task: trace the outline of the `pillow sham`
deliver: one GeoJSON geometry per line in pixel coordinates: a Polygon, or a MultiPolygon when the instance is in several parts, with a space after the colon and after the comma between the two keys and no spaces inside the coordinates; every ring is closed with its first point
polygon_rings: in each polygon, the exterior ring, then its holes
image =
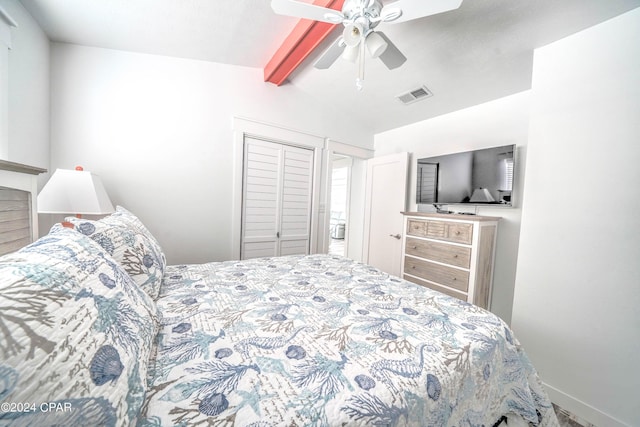
{"type": "Polygon", "coordinates": [[[157,313],[154,301],[136,285],[119,264],[91,239],[71,229],[54,227],[51,233],[19,251],[0,258],[0,340],[0,401],[3,409],[0,413],[0,425],[73,425],[127,426],[135,424],[146,395],[147,363],[157,329],[157,313]]]}
{"type": "Polygon", "coordinates": [[[113,221],[122,223],[130,226],[137,229],[149,239],[154,243],[158,252],[162,254],[162,250],[158,241],[147,228],[137,216],[129,211],[123,207],[118,205],[115,212],[111,215],[105,218],[106,221],[113,221]]]}
{"type": "Polygon", "coordinates": [[[72,224],[76,230],[92,239],[103,247],[124,269],[145,292],[151,296],[154,300],[158,298],[166,265],[166,259],[157,241],[134,215],[120,207],[121,211],[97,221],[68,217],[67,221],[72,224]]]}

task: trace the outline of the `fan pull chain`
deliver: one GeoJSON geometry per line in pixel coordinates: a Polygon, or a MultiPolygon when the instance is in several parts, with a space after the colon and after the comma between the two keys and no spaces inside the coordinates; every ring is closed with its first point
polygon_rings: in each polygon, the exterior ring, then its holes
{"type": "Polygon", "coordinates": [[[360,42],[359,46],[360,50],[358,57],[358,74],[356,80],[356,87],[360,92],[363,88],[364,81],[365,61],[366,49],[364,37],[360,42]]]}

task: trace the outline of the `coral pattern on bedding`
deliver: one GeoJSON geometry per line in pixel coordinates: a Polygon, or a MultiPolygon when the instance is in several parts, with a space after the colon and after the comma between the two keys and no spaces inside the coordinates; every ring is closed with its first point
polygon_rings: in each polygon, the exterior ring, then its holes
{"type": "Polygon", "coordinates": [[[166,264],[165,256],[156,240],[135,216],[123,208],[118,207],[117,213],[96,221],[71,217],[65,219],[72,224],[77,231],[91,238],[103,247],[124,269],[138,285],[154,299],[158,297],[166,264]]]}
{"type": "Polygon", "coordinates": [[[19,251],[0,258],[0,403],[0,426],[122,426],[135,425],[146,394],[147,362],[157,329],[157,316],[155,304],[133,281],[114,259],[91,239],[73,230],[55,226],[51,233],[19,251]]]}
{"type": "Polygon", "coordinates": [[[508,327],[498,317],[478,307],[388,275],[372,267],[335,256],[311,255],[168,267],[157,304],[161,315],[155,362],[150,363],[151,383],[140,424],[148,426],[201,425],[232,426],[452,426],[497,424],[506,413],[518,414],[533,425],[558,425],[555,415],[536,373],[508,327]]]}

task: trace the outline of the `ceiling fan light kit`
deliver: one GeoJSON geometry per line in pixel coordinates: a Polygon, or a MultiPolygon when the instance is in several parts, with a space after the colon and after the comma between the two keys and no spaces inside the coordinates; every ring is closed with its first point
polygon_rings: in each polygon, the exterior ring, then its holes
{"type": "Polygon", "coordinates": [[[343,38],[345,42],[348,47],[353,47],[357,46],[360,42],[362,37],[363,29],[361,25],[357,23],[352,23],[345,25],[343,32],[343,38]]]}
{"type": "Polygon", "coordinates": [[[366,45],[369,52],[372,58],[377,58],[387,49],[388,45],[384,39],[377,33],[371,32],[366,38],[366,45]]]}
{"type": "Polygon", "coordinates": [[[357,45],[355,46],[349,46],[347,45],[344,49],[342,54],[342,58],[350,62],[355,63],[359,56],[359,49],[357,45]]]}
{"type": "Polygon", "coordinates": [[[358,62],[357,69],[356,87],[361,90],[364,79],[364,62],[365,50],[368,50],[372,58],[379,58],[389,70],[400,67],[407,59],[402,53],[383,33],[373,30],[381,23],[396,23],[403,22],[456,9],[461,6],[462,0],[397,0],[393,1],[369,0],[345,0],[341,12],[336,10],[294,0],[271,0],[271,6],[275,13],[334,24],[342,23],[345,27],[340,38],[327,49],[316,62],[315,67],[321,69],[329,68],[341,55],[343,59],[353,62],[358,62]]]}

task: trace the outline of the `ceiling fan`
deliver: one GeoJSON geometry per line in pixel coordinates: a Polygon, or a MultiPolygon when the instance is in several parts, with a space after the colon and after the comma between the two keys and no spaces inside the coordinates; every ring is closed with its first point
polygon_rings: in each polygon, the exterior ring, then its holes
{"type": "Polygon", "coordinates": [[[271,6],[275,13],[279,14],[335,24],[343,24],[344,28],[342,33],[320,57],[313,66],[319,69],[327,69],[341,56],[347,60],[358,63],[358,72],[356,80],[357,89],[362,89],[364,78],[364,61],[367,50],[372,58],[379,58],[390,70],[400,67],[407,59],[402,53],[388,38],[383,32],[373,30],[381,23],[399,23],[459,8],[463,0],[397,0],[393,1],[377,0],[345,0],[342,11],[336,10],[294,0],[271,0],[271,6]]]}

